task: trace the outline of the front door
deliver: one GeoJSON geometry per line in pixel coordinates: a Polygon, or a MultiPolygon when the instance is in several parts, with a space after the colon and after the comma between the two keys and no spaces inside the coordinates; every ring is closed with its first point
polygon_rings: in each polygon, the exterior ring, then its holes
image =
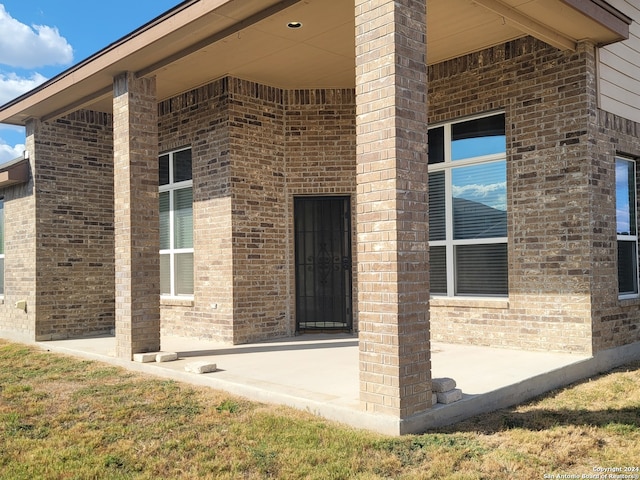
{"type": "Polygon", "coordinates": [[[298,331],[313,330],[327,330],[348,331],[352,330],[352,285],[350,209],[350,197],[297,197],[294,201],[296,284],[296,322],[298,331]]]}

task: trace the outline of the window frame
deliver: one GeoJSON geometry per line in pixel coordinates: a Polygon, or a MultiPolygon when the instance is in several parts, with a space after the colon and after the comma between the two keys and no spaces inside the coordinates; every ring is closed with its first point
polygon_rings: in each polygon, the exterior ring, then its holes
{"type": "MultiPolygon", "coordinates": [[[[161,194],[169,193],[169,248],[160,248],[159,253],[161,259],[163,255],[168,255],[169,259],[169,271],[170,293],[160,293],[162,298],[193,299],[195,293],[185,294],[176,293],[178,289],[177,284],[176,257],[180,254],[194,254],[193,241],[191,247],[187,248],[176,248],[176,230],[175,197],[177,191],[190,189],[193,196],[193,167],[190,179],[177,182],[174,182],[174,156],[178,153],[189,150],[193,159],[193,154],[191,146],[164,152],[158,156],[159,164],[162,157],[168,155],[169,159],[169,180],[167,184],[163,185],[159,185],[159,203],[161,194]]],[[[192,211],[192,223],[193,221],[193,209],[192,211]]],[[[192,201],[192,210],[193,208],[193,199],[192,201]]],[[[194,279],[192,275],[192,284],[194,279]]]]}
{"type": "MultiPolygon", "coordinates": [[[[442,122],[429,127],[429,130],[444,127],[443,133],[444,143],[443,162],[428,164],[428,175],[440,172],[444,172],[444,187],[445,215],[444,219],[445,233],[445,240],[429,240],[430,249],[434,247],[445,247],[446,293],[438,293],[430,292],[431,296],[437,298],[488,298],[492,299],[501,298],[508,298],[508,272],[507,276],[507,292],[492,294],[474,294],[458,293],[457,289],[458,283],[457,279],[456,246],[502,244],[508,246],[508,235],[503,237],[489,237],[477,239],[454,239],[453,177],[453,170],[462,167],[481,165],[486,165],[492,163],[504,162],[505,168],[505,183],[509,184],[506,175],[507,163],[506,140],[506,115],[504,111],[493,111],[488,113],[442,122]],[[453,125],[499,115],[505,115],[505,151],[460,159],[454,159],[452,154],[453,136],[453,125]]],[[[508,256],[505,263],[508,270],[508,256]]],[[[506,212],[508,216],[508,207],[506,212]]]]}
{"type": "Polygon", "coordinates": [[[619,255],[616,257],[617,267],[618,297],[620,300],[631,299],[638,299],[640,296],[640,271],[638,259],[638,220],[637,216],[638,208],[637,204],[638,200],[637,163],[636,159],[620,155],[616,155],[614,159],[616,203],[615,201],[616,211],[616,247],[619,255]],[[634,217],[633,228],[636,230],[627,234],[621,234],[618,230],[618,186],[617,168],[619,162],[629,162],[633,167],[633,173],[628,180],[627,188],[633,191],[634,209],[634,217]],[[635,292],[620,292],[620,276],[619,272],[620,266],[619,258],[620,242],[632,243],[635,256],[634,260],[635,280],[634,284],[635,292]]]}

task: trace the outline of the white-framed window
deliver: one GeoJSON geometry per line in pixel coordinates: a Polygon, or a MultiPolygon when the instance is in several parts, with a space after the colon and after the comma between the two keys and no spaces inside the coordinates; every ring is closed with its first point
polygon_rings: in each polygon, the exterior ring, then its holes
{"type": "Polygon", "coordinates": [[[4,277],[4,267],[5,259],[4,246],[5,232],[4,209],[4,198],[0,197],[0,298],[4,297],[5,292],[4,277]]]}
{"type": "Polygon", "coordinates": [[[638,248],[636,200],[636,162],[628,158],[616,157],[615,162],[616,196],[616,222],[618,257],[618,275],[619,297],[624,298],[636,298],[638,294],[638,248]]]}
{"type": "Polygon", "coordinates": [[[431,294],[450,296],[508,296],[506,156],[505,114],[499,113],[449,122],[429,129],[429,225],[431,294]]]}
{"type": "Polygon", "coordinates": [[[192,171],[192,157],[190,148],[165,153],[159,157],[159,193],[160,215],[160,254],[161,296],[193,296],[194,290],[194,284],[193,259],[194,255],[193,242],[193,194],[192,171]]]}

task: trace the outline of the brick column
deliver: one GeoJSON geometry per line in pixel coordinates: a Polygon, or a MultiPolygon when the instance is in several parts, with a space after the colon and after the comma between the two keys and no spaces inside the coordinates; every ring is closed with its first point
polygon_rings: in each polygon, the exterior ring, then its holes
{"type": "Polygon", "coordinates": [[[158,139],[156,87],[155,78],[138,79],[131,73],[124,73],[114,79],[114,173],[116,304],[116,353],[119,358],[131,359],[133,354],[160,350],[159,268],[158,139]]]}
{"type": "Polygon", "coordinates": [[[431,408],[431,387],[428,296],[427,148],[426,0],[356,0],[357,204],[358,290],[360,365],[360,398],[364,409],[405,419],[431,408]]]}

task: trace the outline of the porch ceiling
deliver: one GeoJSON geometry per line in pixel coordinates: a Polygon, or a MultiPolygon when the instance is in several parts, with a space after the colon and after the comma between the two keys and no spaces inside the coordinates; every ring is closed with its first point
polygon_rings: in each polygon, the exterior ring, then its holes
{"type": "MultiPolygon", "coordinates": [[[[156,75],[159,101],[226,75],[230,75],[285,88],[353,87],[355,83],[354,0],[187,0],[170,11],[35,89],[0,108],[0,122],[21,125],[30,117],[50,119],[80,108],[112,112],[112,77],[124,71],[135,71],[139,76],[156,75]],[[290,29],[287,25],[291,21],[302,22],[302,28],[290,29]]],[[[427,60],[431,64],[459,56],[526,35],[533,35],[559,48],[572,49],[578,40],[591,39],[598,45],[616,42],[628,36],[628,19],[601,0],[427,0],[428,36],[427,60]]]]}

